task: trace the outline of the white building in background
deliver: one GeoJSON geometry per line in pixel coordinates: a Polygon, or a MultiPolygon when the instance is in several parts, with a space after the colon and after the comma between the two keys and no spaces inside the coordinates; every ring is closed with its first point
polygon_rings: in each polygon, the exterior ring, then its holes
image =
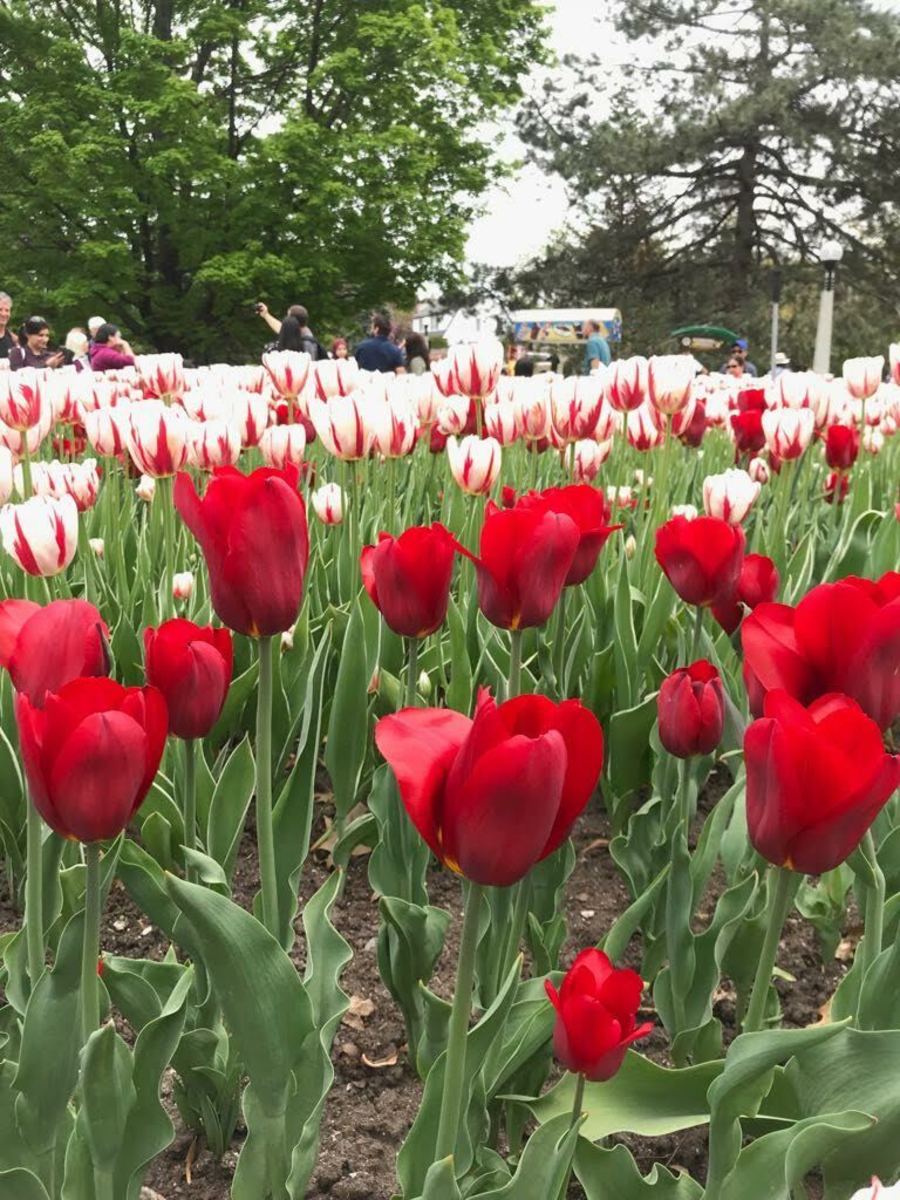
{"type": "Polygon", "coordinates": [[[496,336],[500,323],[495,315],[485,307],[473,314],[462,310],[444,309],[437,298],[428,298],[419,301],[414,311],[411,323],[413,330],[429,338],[441,337],[449,345],[476,342],[486,337],[496,336]]]}

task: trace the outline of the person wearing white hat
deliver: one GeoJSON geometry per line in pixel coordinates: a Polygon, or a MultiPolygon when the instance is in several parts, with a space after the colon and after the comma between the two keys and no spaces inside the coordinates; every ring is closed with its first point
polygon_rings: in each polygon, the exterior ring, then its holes
{"type": "Polygon", "coordinates": [[[93,316],[88,319],[87,324],[89,335],[89,343],[92,345],[96,333],[99,328],[106,323],[105,318],[100,316],[93,316]]]}

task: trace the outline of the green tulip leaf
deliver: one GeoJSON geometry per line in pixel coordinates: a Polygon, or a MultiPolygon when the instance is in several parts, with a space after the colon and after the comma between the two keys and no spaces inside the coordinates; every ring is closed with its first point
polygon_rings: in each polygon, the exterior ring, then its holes
{"type": "Polygon", "coordinates": [[[358,785],[370,739],[368,724],[368,686],[371,676],[370,657],[367,646],[362,602],[354,604],[342,645],[329,722],[324,760],[332,783],[337,819],[341,821],[355,804],[358,785]]]}
{"type": "Polygon", "coordinates": [[[206,830],[206,847],[208,853],[222,868],[222,882],[228,886],[233,874],[241,835],[255,784],[255,764],[248,737],[245,736],[229,757],[216,783],[210,804],[206,830]]]}
{"type": "Polygon", "coordinates": [[[79,1124],[84,1133],[95,1169],[111,1171],[123,1142],[129,1113],[136,1100],[136,1092],[132,1077],[132,1054],[112,1025],[108,1025],[91,1035],[83,1051],[81,1071],[79,1124]]]}
{"type": "Polygon", "coordinates": [[[33,991],[26,1008],[18,1068],[13,1085],[16,1091],[16,1122],[24,1138],[35,1151],[42,1154],[51,1150],[58,1142],[60,1126],[68,1126],[67,1109],[77,1081],[79,1040],[72,1032],[78,1029],[80,1006],[80,978],[84,916],[83,911],[71,918],[62,935],[56,962],[51,970],[43,973],[33,991]]]}
{"type": "Polygon", "coordinates": [[[283,1118],[293,1071],[300,1058],[304,1041],[313,1028],[312,1010],[309,998],[291,962],[279,944],[254,917],[222,895],[170,875],[166,877],[167,892],[183,914],[189,927],[188,948],[203,961],[240,1057],[257,1092],[262,1109],[268,1118],[283,1118]]]}
{"type": "MultiPolygon", "coordinates": [[[[649,1137],[662,1136],[707,1123],[709,1119],[708,1089],[721,1073],[723,1064],[717,1061],[680,1069],[668,1069],[654,1063],[633,1051],[628,1051],[620,1069],[612,1079],[602,1083],[586,1083],[583,1107],[588,1116],[581,1128],[582,1137],[594,1142],[616,1133],[629,1132],[649,1137]]],[[[559,1083],[537,1100],[525,1100],[537,1120],[544,1123],[572,1110],[574,1100],[575,1078],[567,1073],[559,1083]]]]}
{"type": "Polygon", "coordinates": [[[575,1172],[584,1190],[587,1200],[682,1200],[699,1200],[704,1194],[704,1188],[686,1172],[675,1174],[660,1164],[655,1165],[647,1176],[642,1176],[631,1154],[625,1146],[619,1145],[609,1149],[598,1147],[580,1138],[575,1155],[575,1172]]]}
{"type": "Polygon", "coordinates": [[[561,1116],[542,1125],[532,1136],[527,1143],[513,1178],[499,1187],[477,1193],[471,1200],[547,1200],[558,1195],[565,1185],[579,1135],[578,1125],[572,1125],[570,1116],[561,1116]]]}
{"type": "Polygon", "coordinates": [[[23,1168],[15,1168],[7,1171],[0,1171],[0,1195],[5,1200],[48,1200],[48,1194],[40,1180],[31,1172],[23,1168]]]}

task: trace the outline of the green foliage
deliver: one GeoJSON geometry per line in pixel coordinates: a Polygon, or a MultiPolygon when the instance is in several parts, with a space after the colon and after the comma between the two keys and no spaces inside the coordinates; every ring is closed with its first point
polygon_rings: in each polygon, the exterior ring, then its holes
{"type": "Polygon", "coordinates": [[[306,6],[286,3],[144,0],[134,5],[14,1],[0,9],[0,173],[6,181],[0,207],[0,281],[15,297],[17,316],[44,311],[61,334],[96,310],[123,325],[139,347],[180,350],[197,359],[256,357],[269,332],[251,309],[262,298],[277,312],[298,299],[309,303],[317,332],[353,328],[362,311],[389,301],[409,304],[422,280],[452,277],[475,201],[490,181],[490,150],[477,131],[485,118],[520,95],[519,76],[542,53],[542,8],[533,0],[324,0],[306,6]]]}

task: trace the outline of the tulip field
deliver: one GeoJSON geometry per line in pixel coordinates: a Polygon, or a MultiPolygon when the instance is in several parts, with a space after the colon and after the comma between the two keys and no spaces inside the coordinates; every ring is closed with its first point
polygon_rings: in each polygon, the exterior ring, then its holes
{"type": "Polygon", "coordinates": [[[272,352],[257,366],[184,367],[178,355],[141,356],[124,372],[0,371],[0,1200],[325,1200],[762,1200],[887,1200],[900,1190],[900,354],[849,360],[836,378],[786,371],[773,380],[694,375],[691,356],[624,358],[588,377],[502,375],[500,342],[456,347],[424,376],[367,374],[354,363],[272,352]]]}

